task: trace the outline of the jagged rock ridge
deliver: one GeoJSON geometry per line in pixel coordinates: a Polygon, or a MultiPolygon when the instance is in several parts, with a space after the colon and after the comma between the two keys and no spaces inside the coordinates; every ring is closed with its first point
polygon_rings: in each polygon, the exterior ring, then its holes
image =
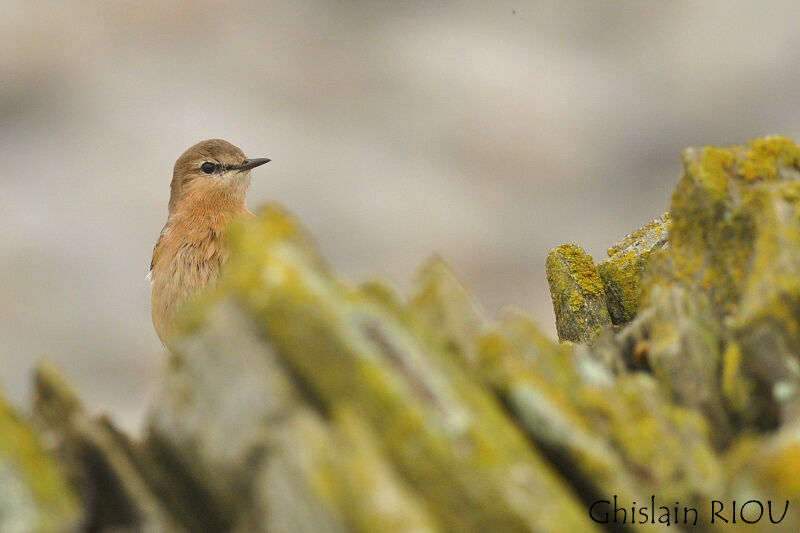
{"type": "MultiPolygon", "coordinates": [[[[800,363],[800,150],[789,140],[773,136],[740,147],[689,149],[683,153],[685,172],[677,186],[668,213],[610,248],[607,260],[597,264],[576,245],[563,245],[552,251],[546,266],[561,343],[552,342],[525,314],[510,311],[494,322],[483,317],[447,266],[436,258],[423,267],[407,300],[382,281],[355,285],[331,271],[296,221],[275,206],[263,209],[256,220],[231,227],[228,241],[233,252],[219,287],[185,310],[181,337],[167,362],[141,440],[125,436],[108,419],[89,416],[59,371],[45,363],[37,369],[35,406],[29,423],[0,405],[0,469],[0,531],[377,531],[573,532],[607,530],[588,515],[592,503],[615,495],[622,502],[675,502],[698,509],[700,530],[754,530],[745,523],[710,525],[709,501],[800,501],[800,426],[797,393],[800,363]]],[[[786,532],[800,529],[800,512],[792,505],[780,525],[786,532]]],[[[684,524],[654,524],[652,530],[677,531],[684,524]]],[[[631,525],[609,524],[611,531],[630,531],[631,525]]]]}

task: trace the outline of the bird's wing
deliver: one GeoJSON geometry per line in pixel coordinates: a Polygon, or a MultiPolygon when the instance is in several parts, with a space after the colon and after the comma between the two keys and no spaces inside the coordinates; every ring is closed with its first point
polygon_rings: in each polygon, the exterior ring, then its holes
{"type": "Polygon", "coordinates": [[[149,271],[145,279],[146,279],[152,283],[153,272],[156,258],[159,249],[165,236],[169,233],[170,229],[169,225],[165,225],[161,232],[157,241],[154,247],[150,265],[149,271]]]}

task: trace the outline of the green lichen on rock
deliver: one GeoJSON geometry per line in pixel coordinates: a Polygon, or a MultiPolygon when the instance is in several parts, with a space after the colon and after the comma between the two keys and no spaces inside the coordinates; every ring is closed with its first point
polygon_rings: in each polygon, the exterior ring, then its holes
{"type": "MultiPolygon", "coordinates": [[[[736,343],[735,353],[740,354],[736,387],[727,386],[729,392],[745,389],[756,393],[753,401],[746,403],[731,397],[729,403],[740,423],[771,428],[798,411],[800,331],[796,317],[800,308],[800,231],[798,184],[800,177],[800,150],[788,138],[770,137],[753,141],[742,147],[691,149],[684,151],[685,174],[674,192],[671,208],[672,223],[669,230],[670,276],[692,294],[709,296],[712,314],[724,329],[723,343],[736,343]]],[[[662,276],[653,280],[654,284],[665,282],[662,276]]]]}
{"type": "MultiPolygon", "coordinates": [[[[643,308],[648,310],[644,326],[640,320],[636,327],[641,330],[642,354],[651,369],[681,403],[702,409],[717,425],[722,434],[730,434],[732,423],[768,428],[798,416],[800,404],[800,325],[796,319],[800,312],[800,151],[790,139],[775,136],[751,141],[746,146],[690,148],[683,151],[684,173],[673,194],[669,214],[637,231],[609,249],[609,259],[596,266],[604,286],[610,319],[619,326],[631,322],[643,308]],[[755,394],[755,400],[744,401],[743,394],[755,394]]],[[[592,335],[565,337],[567,319],[574,317],[579,298],[571,298],[564,281],[548,272],[560,338],[586,342],[592,335]]],[[[601,309],[577,320],[579,325],[606,319],[601,309]]],[[[560,247],[575,256],[574,244],[560,247]]],[[[584,262],[581,271],[590,270],[584,262]]]]}
{"type": "Polygon", "coordinates": [[[81,518],[81,513],[75,493],[52,455],[44,449],[39,439],[29,424],[13,411],[4,398],[0,397],[0,531],[25,533],[58,532],[77,528],[81,518]]]}
{"type": "Polygon", "coordinates": [[[701,149],[687,148],[683,153],[685,173],[674,192],[670,209],[672,221],[669,231],[670,252],[675,264],[675,274],[677,278],[699,290],[709,291],[721,314],[730,314],[736,311],[747,276],[752,273],[754,248],[757,237],[774,232],[764,226],[774,208],[769,206],[769,197],[793,203],[783,192],[795,190],[800,171],[798,164],[798,148],[788,139],[776,136],[752,141],[748,145],[725,148],[706,147],[701,149]]]}
{"type": "Polygon", "coordinates": [[[424,327],[427,335],[438,340],[448,349],[454,352],[470,366],[475,365],[477,356],[475,352],[476,340],[484,326],[485,320],[470,297],[469,293],[460,283],[449,267],[442,259],[435,257],[426,262],[417,274],[408,307],[409,315],[412,321],[424,327]]]}
{"type": "Polygon", "coordinates": [[[570,309],[575,313],[581,310],[585,305],[586,301],[577,290],[570,292],[568,301],[570,309]]]}
{"type": "Polygon", "coordinates": [[[554,308],[559,339],[575,342],[587,342],[592,340],[602,328],[611,324],[603,284],[591,257],[575,244],[564,244],[549,252],[546,264],[546,272],[554,308]]]}
{"type": "Polygon", "coordinates": [[[800,203],[796,193],[800,184],[794,180],[774,183],[764,183],[751,193],[754,225],[756,229],[751,258],[742,286],[741,299],[737,310],[731,317],[733,336],[742,350],[742,364],[755,387],[774,399],[773,404],[743,411],[742,415],[749,421],[768,419],[776,423],[780,420],[795,419],[800,415],[800,359],[800,326],[797,319],[800,314],[800,256],[797,252],[800,241],[800,220],[797,215],[800,203]]]}
{"type": "Polygon", "coordinates": [[[592,525],[555,471],[525,440],[484,387],[474,381],[462,367],[457,356],[441,348],[440,344],[421,335],[348,283],[331,275],[327,269],[308,262],[304,253],[296,248],[294,236],[275,229],[292,225],[279,210],[262,211],[259,222],[239,227],[232,237],[233,254],[227,270],[230,274],[220,288],[236,296],[252,315],[283,361],[326,412],[344,403],[355,408],[405,479],[420,492],[429,510],[447,530],[484,531],[488,528],[506,531],[594,530],[592,525]],[[547,493],[553,514],[538,513],[528,503],[547,493]],[[525,483],[508,482],[523,476],[525,483]]]}
{"type": "Polygon", "coordinates": [[[742,436],[724,455],[724,465],[731,479],[728,491],[730,498],[743,502],[755,499],[766,502],[765,509],[765,517],[770,511],[770,505],[775,524],[770,523],[770,529],[789,532],[800,530],[800,513],[794,504],[800,496],[800,426],[794,422],[785,426],[776,432],[759,435],[742,436]]]}
{"type": "Polygon", "coordinates": [[[641,281],[651,253],[667,246],[667,232],[669,224],[669,215],[665,214],[626,237],[608,249],[608,259],[599,263],[597,269],[605,290],[609,314],[613,323],[619,326],[628,322],[635,316],[638,309],[641,295],[641,281]]]}
{"type": "Polygon", "coordinates": [[[709,441],[709,429],[702,415],[673,405],[655,381],[643,374],[633,374],[616,378],[594,359],[585,346],[556,345],[547,339],[530,320],[522,316],[509,316],[481,340],[484,374],[489,383],[504,400],[532,438],[555,459],[575,486],[581,487],[590,502],[592,495],[616,493],[627,501],[640,500],[652,492],[699,501],[715,492],[722,484],[722,472],[709,441]]]}
{"type": "MultiPolygon", "coordinates": [[[[578,245],[560,245],[549,254],[546,267],[561,343],[547,337],[525,314],[508,312],[495,321],[483,315],[445,262],[436,258],[422,266],[407,297],[384,280],[353,284],[329,268],[297,221],[275,206],[263,209],[257,218],[237,223],[228,234],[231,257],[216,288],[184,309],[180,333],[164,366],[141,439],[128,438],[106,418],[89,415],[65,378],[49,364],[37,367],[32,427],[0,403],[0,531],[58,531],[79,525],[91,531],[443,532],[447,531],[563,533],[606,530],[587,516],[592,503],[615,494],[623,507],[655,499],[699,508],[697,531],[751,531],[747,523],[710,526],[709,501],[772,500],[773,504],[800,499],[800,151],[788,138],[771,137],[732,147],[684,150],[684,173],[673,195],[669,213],[617,242],[598,266],[578,245]]],[[[800,531],[800,514],[793,504],[779,526],[786,531],[800,531]]],[[[646,527],[666,533],[683,524],[653,524],[646,527]]]]}
{"type": "Polygon", "coordinates": [[[732,436],[732,425],[719,379],[722,365],[721,357],[722,330],[714,319],[708,299],[702,294],[691,294],[681,285],[658,285],[653,287],[650,296],[650,311],[648,348],[646,357],[653,374],[679,404],[691,407],[705,414],[713,427],[713,441],[719,447],[723,447],[732,436]]]}
{"type": "Polygon", "coordinates": [[[84,508],[83,525],[87,531],[101,531],[119,529],[132,529],[144,531],[184,531],[199,522],[183,521],[171,512],[168,495],[177,492],[174,486],[162,491],[150,483],[159,468],[152,464],[139,446],[114,427],[113,423],[106,417],[93,418],[86,414],[81,403],[68,381],[52,364],[45,362],[36,366],[34,384],[35,392],[34,419],[38,428],[56,442],[55,451],[71,483],[77,490],[84,508]],[[187,527],[180,527],[178,522],[183,522],[187,527]]]}

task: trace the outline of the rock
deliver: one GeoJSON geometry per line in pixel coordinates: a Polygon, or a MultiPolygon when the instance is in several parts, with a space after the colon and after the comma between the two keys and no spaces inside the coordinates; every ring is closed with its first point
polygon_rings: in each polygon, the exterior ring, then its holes
{"type": "Polygon", "coordinates": [[[719,462],[709,442],[709,428],[704,418],[691,410],[674,406],[655,380],[641,373],[615,377],[591,357],[585,346],[556,345],[544,336],[528,318],[510,315],[504,319],[496,330],[486,335],[481,341],[484,375],[534,441],[541,447],[582,496],[587,507],[600,497],[616,494],[624,501],[645,501],[651,494],[698,503],[713,495],[724,485],[719,462]]]}
{"type": "Polygon", "coordinates": [[[765,428],[774,428],[783,421],[794,419],[800,411],[798,403],[800,336],[797,319],[800,308],[800,220],[800,149],[786,138],[772,137],[754,141],[743,147],[688,149],[683,153],[685,172],[675,191],[670,209],[672,221],[669,231],[669,272],[660,274],[658,284],[670,277],[692,295],[706,295],[711,305],[707,316],[716,319],[723,329],[720,345],[728,356],[725,374],[729,379],[728,390],[731,394],[746,389],[754,394],[750,403],[728,397],[729,404],[740,423],[765,428]]]}
{"type": "Polygon", "coordinates": [[[0,533],[43,533],[67,531],[77,529],[83,518],[78,500],[64,473],[51,454],[43,447],[41,438],[36,435],[30,425],[11,409],[4,398],[0,397],[0,533]]]}
{"type": "MultiPolygon", "coordinates": [[[[751,531],[745,520],[711,525],[711,501],[738,505],[766,509],[759,529],[800,530],[800,512],[791,504],[783,517],[781,503],[800,499],[800,150],[789,140],[774,136],[737,147],[686,149],[683,172],[668,213],[609,248],[609,258],[597,265],[580,247],[569,243],[552,250],[546,264],[560,342],[551,341],[524,313],[506,313],[495,322],[482,315],[466,290],[443,261],[435,257],[419,271],[407,300],[384,279],[355,285],[332,271],[294,219],[274,206],[232,227],[228,235],[231,256],[218,286],[182,311],[179,337],[163,369],[141,438],[126,437],[107,418],[88,415],[64,377],[48,363],[37,368],[31,426],[0,402],[0,531],[138,531],[401,532],[630,531],[635,526],[599,523],[589,512],[595,502],[615,498],[626,508],[657,502],[698,509],[697,531],[751,531]]],[[[691,526],[652,520],[646,525],[656,531],[686,530],[691,526]]]]}
{"type": "Polygon", "coordinates": [[[423,503],[395,472],[368,430],[364,428],[353,412],[345,409],[332,414],[329,426],[319,415],[309,411],[298,412],[297,416],[288,419],[279,432],[272,452],[255,479],[253,492],[257,501],[268,502],[262,515],[240,530],[245,531],[262,530],[292,533],[299,532],[340,531],[432,532],[441,530],[427,511],[423,503]]]}
{"type": "Polygon", "coordinates": [[[249,317],[231,301],[219,301],[210,308],[202,325],[178,343],[150,418],[148,443],[172,463],[176,478],[188,480],[214,508],[209,511],[220,528],[241,531],[261,530],[294,532],[343,531],[372,531],[379,522],[388,531],[437,531],[433,521],[395,475],[390,466],[350,414],[337,415],[331,428],[311,404],[302,402],[303,393],[269,344],[263,343],[249,317]],[[380,498],[389,499],[388,506],[380,498]]]}
{"type": "Polygon", "coordinates": [[[159,469],[126,436],[119,432],[106,417],[92,418],[87,415],[71,387],[57,369],[47,362],[36,367],[35,386],[35,419],[40,430],[52,442],[68,476],[80,495],[85,512],[84,527],[90,531],[121,529],[154,532],[184,530],[173,517],[168,507],[169,493],[157,493],[149,483],[147,473],[159,469]]]}
{"type": "Polygon", "coordinates": [[[262,211],[258,224],[242,225],[231,233],[232,257],[221,290],[235,295],[255,318],[259,328],[323,412],[335,411],[342,405],[352,406],[405,480],[416,489],[432,515],[446,530],[486,531],[489,527],[504,531],[590,531],[594,528],[565,484],[547,462],[530,446],[483,386],[473,381],[454,356],[432,339],[427,339],[355,288],[332,275],[327,268],[307,261],[305,252],[293,244],[299,240],[295,223],[275,209],[262,211]],[[539,513],[529,503],[545,496],[553,513],[539,513]]]}
{"type": "Polygon", "coordinates": [[[433,258],[426,263],[417,274],[408,308],[413,320],[424,327],[427,335],[438,340],[447,349],[451,350],[469,367],[474,368],[477,364],[476,342],[484,327],[485,321],[466,289],[462,286],[448,266],[439,258],[433,258]]]}
{"type": "Polygon", "coordinates": [[[645,268],[652,252],[667,247],[667,232],[669,225],[669,214],[667,213],[626,237],[608,249],[608,259],[597,264],[597,271],[602,281],[607,300],[608,309],[612,322],[617,325],[625,324],[633,318],[638,310],[641,293],[641,283],[645,268]]]}
{"type": "Polygon", "coordinates": [[[171,464],[177,478],[190,480],[190,485],[210,503],[206,511],[221,528],[229,528],[241,500],[241,495],[251,483],[252,468],[268,450],[271,431],[297,407],[299,401],[288,376],[275,357],[272,347],[260,338],[250,319],[231,300],[223,300],[210,307],[203,325],[176,344],[157,392],[156,399],[148,416],[147,446],[171,464]]]}
{"type": "Polygon", "coordinates": [[[725,404],[719,378],[722,371],[722,330],[714,319],[711,305],[704,293],[690,294],[682,285],[662,285],[651,287],[649,338],[645,355],[652,373],[663,385],[677,403],[694,408],[705,414],[714,426],[713,439],[718,448],[724,446],[732,435],[732,423],[725,404]]]}
{"type": "Polygon", "coordinates": [[[611,325],[611,321],[607,306],[604,286],[591,257],[575,244],[564,244],[551,251],[548,255],[546,263],[546,272],[554,308],[559,339],[575,342],[588,342],[594,339],[601,329],[611,325]]]}
{"type": "MultiPolygon", "coordinates": [[[[736,500],[742,504],[751,500],[758,500],[764,507],[764,522],[769,523],[769,530],[791,532],[800,530],[800,510],[795,504],[800,496],[800,426],[796,421],[785,426],[775,433],[756,436],[745,436],[738,440],[725,455],[725,467],[731,478],[726,496],[729,501],[736,500]],[[771,524],[780,520],[777,525],[771,524]],[[770,516],[774,519],[770,523],[770,516]]],[[[753,513],[758,514],[758,505],[750,504],[753,513]]]]}
{"type": "MultiPolygon", "coordinates": [[[[796,318],[800,313],[800,176],[800,149],[784,137],[770,137],[750,142],[747,146],[690,148],[683,152],[684,173],[673,194],[669,214],[628,236],[609,250],[610,259],[597,265],[613,323],[623,325],[634,319],[637,312],[648,316],[645,330],[640,320],[634,347],[649,367],[680,404],[699,408],[715,422],[718,445],[732,434],[734,424],[769,430],[800,416],[800,326],[796,318]]],[[[575,272],[591,273],[591,267],[575,245],[563,245],[550,254],[548,270],[560,338],[578,342],[590,342],[595,336],[584,326],[607,321],[601,306],[570,306],[570,301],[582,302],[583,294],[575,272]]],[[[627,356],[628,347],[620,353],[632,369],[638,363],[627,356]]],[[[625,329],[618,336],[634,339],[625,329]]]]}

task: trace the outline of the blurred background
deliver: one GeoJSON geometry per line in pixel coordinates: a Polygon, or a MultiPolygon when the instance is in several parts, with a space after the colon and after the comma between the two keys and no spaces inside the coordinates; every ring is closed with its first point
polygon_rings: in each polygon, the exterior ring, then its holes
{"type": "Polygon", "coordinates": [[[599,260],[610,244],[668,209],[670,192],[681,171],[679,149],[694,144],[732,144],[774,132],[798,139],[800,99],[800,5],[794,2],[686,1],[391,2],[166,0],[45,2],[0,0],[0,299],[0,382],[18,406],[27,402],[32,363],[49,356],[72,377],[92,411],[107,411],[128,430],[139,425],[151,385],[165,354],[150,324],[148,269],[152,247],[166,218],[172,164],[187,146],[205,138],[224,137],[253,157],[271,157],[274,162],[255,171],[249,206],[274,199],[301,218],[333,265],[354,280],[387,275],[403,290],[418,266],[434,252],[444,256],[490,317],[506,304],[531,312],[549,334],[556,336],[543,262],[549,249],[563,242],[577,242],[599,260]]]}

